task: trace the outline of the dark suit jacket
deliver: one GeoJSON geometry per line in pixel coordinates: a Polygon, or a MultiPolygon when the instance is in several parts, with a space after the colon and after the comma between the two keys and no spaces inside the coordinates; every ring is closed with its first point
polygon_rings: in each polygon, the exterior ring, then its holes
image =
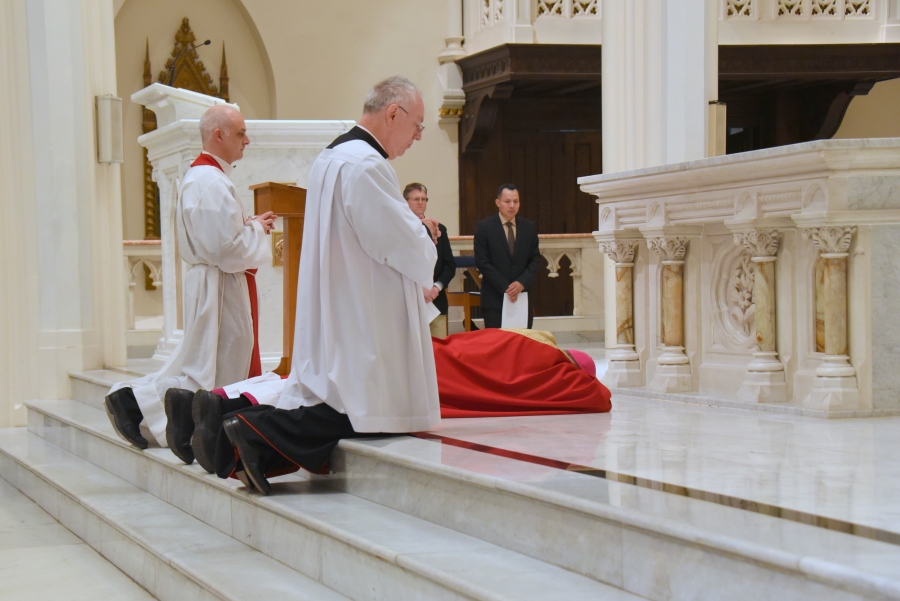
{"type": "Polygon", "coordinates": [[[542,263],[536,226],[532,221],[516,216],[516,241],[514,254],[510,254],[507,239],[507,234],[497,213],[477,223],[474,238],[474,247],[476,264],[482,276],[481,299],[481,307],[492,309],[502,309],[504,292],[513,281],[518,281],[524,286],[524,290],[528,291],[542,263]]]}
{"type": "Polygon", "coordinates": [[[441,235],[438,239],[436,246],[438,256],[435,267],[433,278],[433,282],[440,282],[443,286],[442,290],[433,302],[436,308],[440,310],[443,315],[448,314],[448,302],[446,292],[447,287],[455,275],[456,271],[456,265],[445,225],[439,224],[439,228],[441,235]]]}

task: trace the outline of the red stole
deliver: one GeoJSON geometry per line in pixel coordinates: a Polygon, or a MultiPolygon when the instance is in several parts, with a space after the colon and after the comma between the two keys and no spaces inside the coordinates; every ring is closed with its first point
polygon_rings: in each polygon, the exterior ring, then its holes
{"type": "Polygon", "coordinates": [[[514,332],[494,329],[460,333],[442,339],[432,338],[442,418],[540,415],[608,412],[611,408],[611,392],[595,378],[571,362],[561,350],[514,332]]]}
{"type": "MultiPolygon", "coordinates": [[[[259,318],[257,285],[255,278],[258,269],[250,269],[245,271],[245,275],[247,283],[251,308],[254,342],[248,378],[251,378],[262,374],[258,337],[258,324],[259,318]]],[[[201,153],[195,161],[191,163],[190,167],[203,166],[212,166],[224,172],[217,160],[211,154],[201,153]]]]}

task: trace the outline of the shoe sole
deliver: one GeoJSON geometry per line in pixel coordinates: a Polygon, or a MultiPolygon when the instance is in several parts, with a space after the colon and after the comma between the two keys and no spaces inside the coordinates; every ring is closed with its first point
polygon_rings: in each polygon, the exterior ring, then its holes
{"type": "Polygon", "coordinates": [[[206,471],[211,474],[215,473],[214,452],[216,439],[214,439],[209,447],[213,452],[207,452],[208,445],[204,444],[204,439],[210,436],[214,436],[218,433],[211,433],[207,432],[206,419],[210,411],[208,406],[210,403],[202,398],[198,398],[195,393],[195,397],[192,401],[192,417],[194,421],[195,428],[191,438],[191,447],[195,458],[199,465],[206,471]]]}
{"type": "MultiPolygon", "coordinates": [[[[270,489],[268,481],[260,482],[254,475],[252,470],[247,466],[249,465],[243,457],[241,458],[245,468],[243,472],[250,481],[255,489],[263,495],[268,495],[270,489]]],[[[239,448],[238,442],[246,442],[238,429],[234,427],[232,420],[228,420],[223,425],[226,434],[233,445],[239,448]]],[[[245,480],[241,479],[242,483],[245,480]]]]}
{"type": "Polygon", "coordinates": [[[166,439],[169,450],[177,457],[186,464],[189,465],[194,462],[193,450],[189,457],[177,442],[173,434],[171,424],[174,423],[172,417],[175,413],[174,406],[172,405],[171,398],[167,392],[164,398],[164,408],[167,420],[166,435],[166,439]]]}
{"type": "Polygon", "coordinates": [[[147,449],[149,445],[143,445],[127,437],[120,429],[114,414],[110,408],[108,399],[104,399],[104,406],[110,422],[118,436],[132,445],[141,450],[147,449]]]}
{"type": "Polygon", "coordinates": [[[235,475],[248,490],[255,491],[257,490],[253,483],[249,478],[244,470],[235,471],[235,475]]]}

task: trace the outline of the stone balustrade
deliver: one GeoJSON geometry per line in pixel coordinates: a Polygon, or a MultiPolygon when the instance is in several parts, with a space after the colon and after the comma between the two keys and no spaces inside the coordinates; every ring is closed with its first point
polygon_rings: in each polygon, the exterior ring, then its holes
{"type": "MultiPolygon", "coordinates": [[[[603,329],[603,261],[592,234],[541,234],[539,238],[540,251],[546,262],[549,278],[558,278],[562,259],[567,258],[570,266],[573,291],[573,311],[571,316],[544,316],[536,318],[534,328],[555,331],[598,331],[603,329]]],[[[450,242],[454,255],[473,253],[473,236],[450,236],[450,242]]],[[[454,291],[462,291],[462,277],[459,273],[448,289],[454,291]]],[[[461,321],[462,317],[450,314],[450,322],[461,321]]]]}
{"type": "Polygon", "coordinates": [[[606,297],[609,367],[604,381],[612,387],[641,394],[707,402],[825,416],[846,416],[900,413],[900,315],[892,306],[900,279],[894,256],[900,240],[900,139],[820,141],[678,164],[579,178],[582,190],[598,197],[600,226],[594,235],[607,258],[606,284],[616,291],[606,297]]]}
{"type": "Polygon", "coordinates": [[[123,253],[125,274],[127,302],[127,330],[135,330],[135,293],[140,288],[146,287],[149,278],[149,284],[154,288],[162,288],[162,273],[161,244],[159,240],[125,240],[123,244],[123,253]]]}

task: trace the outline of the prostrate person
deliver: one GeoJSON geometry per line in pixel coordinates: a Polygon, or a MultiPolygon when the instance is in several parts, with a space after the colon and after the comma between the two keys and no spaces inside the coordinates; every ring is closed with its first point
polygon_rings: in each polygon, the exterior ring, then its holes
{"type": "Polygon", "coordinates": [[[185,440],[184,434],[176,429],[179,424],[190,424],[191,404],[194,390],[220,387],[261,373],[257,335],[257,296],[255,280],[256,269],[272,259],[268,235],[277,217],[270,212],[252,218],[245,214],[238,193],[229,177],[235,162],[242,158],[244,149],[249,142],[243,117],[233,106],[217,105],[207,110],[199,120],[203,151],[186,172],[179,192],[176,210],[176,230],[180,257],[188,266],[183,279],[184,337],[158,373],[115,385],[104,401],[108,414],[117,434],[140,449],[147,449],[148,441],[141,431],[142,423],[161,446],[169,446],[177,456],[188,463],[194,460],[187,432],[187,444],[171,444],[167,441],[185,440]]]}
{"type": "MultiPolygon", "coordinates": [[[[264,474],[273,470],[294,471],[300,468],[320,472],[338,440],[366,433],[400,433],[430,429],[440,421],[440,411],[428,315],[421,288],[431,285],[437,254],[433,239],[404,201],[395,172],[387,161],[401,156],[421,136],[424,107],[420,91],[407,78],[391,77],[375,85],[366,98],[359,125],[338,138],[317,157],[310,174],[299,272],[296,323],[291,370],[276,408],[257,406],[225,416],[224,427],[230,445],[218,446],[215,458],[216,473],[226,478],[234,471],[246,483],[266,494],[270,488],[264,474]]],[[[198,395],[198,413],[213,423],[197,426],[211,438],[221,406],[203,406],[203,395],[198,395]]]]}
{"type": "Polygon", "coordinates": [[[526,329],[487,329],[480,331],[458,333],[443,339],[433,339],[442,418],[461,418],[507,416],[530,416],[581,413],[603,413],[611,410],[611,393],[596,377],[596,365],[593,359],[582,351],[560,349],[551,332],[526,329]]]}
{"type": "MultiPolygon", "coordinates": [[[[523,329],[487,329],[432,339],[436,368],[442,419],[508,416],[530,416],[583,413],[603,413],[611,410],[611,393],[596,377],[596,365],[592,358],[582,351],[561,349],[551,332],[523,329]]],[[[270,373],[212,391],[216,403],[223,403],[217,399],[228,399],[227,404],[235,408],[277,404],[285,381],[275,374],[270,373]]]]}
{"type": "MultiPolygon", "coordinates": [[[[517,302],[519,294],[528,291],[541,265],[537,229],[534,223],[517,215],[520,207],[519,193],[514,184],[507,183],[500,186],[495,202],[499,210],[498,214],[479,221],[476,225],[474,237],[474,252],[477,267],[482,276],[481,295],[481,307],[485,328],[503,328],[502,319],[503,300],[505,294],[513,302],[517,302]]],[[[529,297],[528,318],[528,328],[532,326],[533,314],[529,297]]]]}
{"type": "MultiPolygon", "coordinates": [[[[436,243],[438,256],[434,271],[434,284],[423,291],[427,303],[431,301],[441,314],[433,320],[430,325],[431,335],[440,338],[446,337],[448,333],[448,324],[447,320],[448,304],[446,289],[456,272],[456,266],[445,225],[438,224],[440,235],[436,243]]],[[[428,200],[427,189],[423,184],[415,182],[409,184],[404,188],[403,195],[414,214],[422,220],[426,219],[425,214],[428,200]]]]}

